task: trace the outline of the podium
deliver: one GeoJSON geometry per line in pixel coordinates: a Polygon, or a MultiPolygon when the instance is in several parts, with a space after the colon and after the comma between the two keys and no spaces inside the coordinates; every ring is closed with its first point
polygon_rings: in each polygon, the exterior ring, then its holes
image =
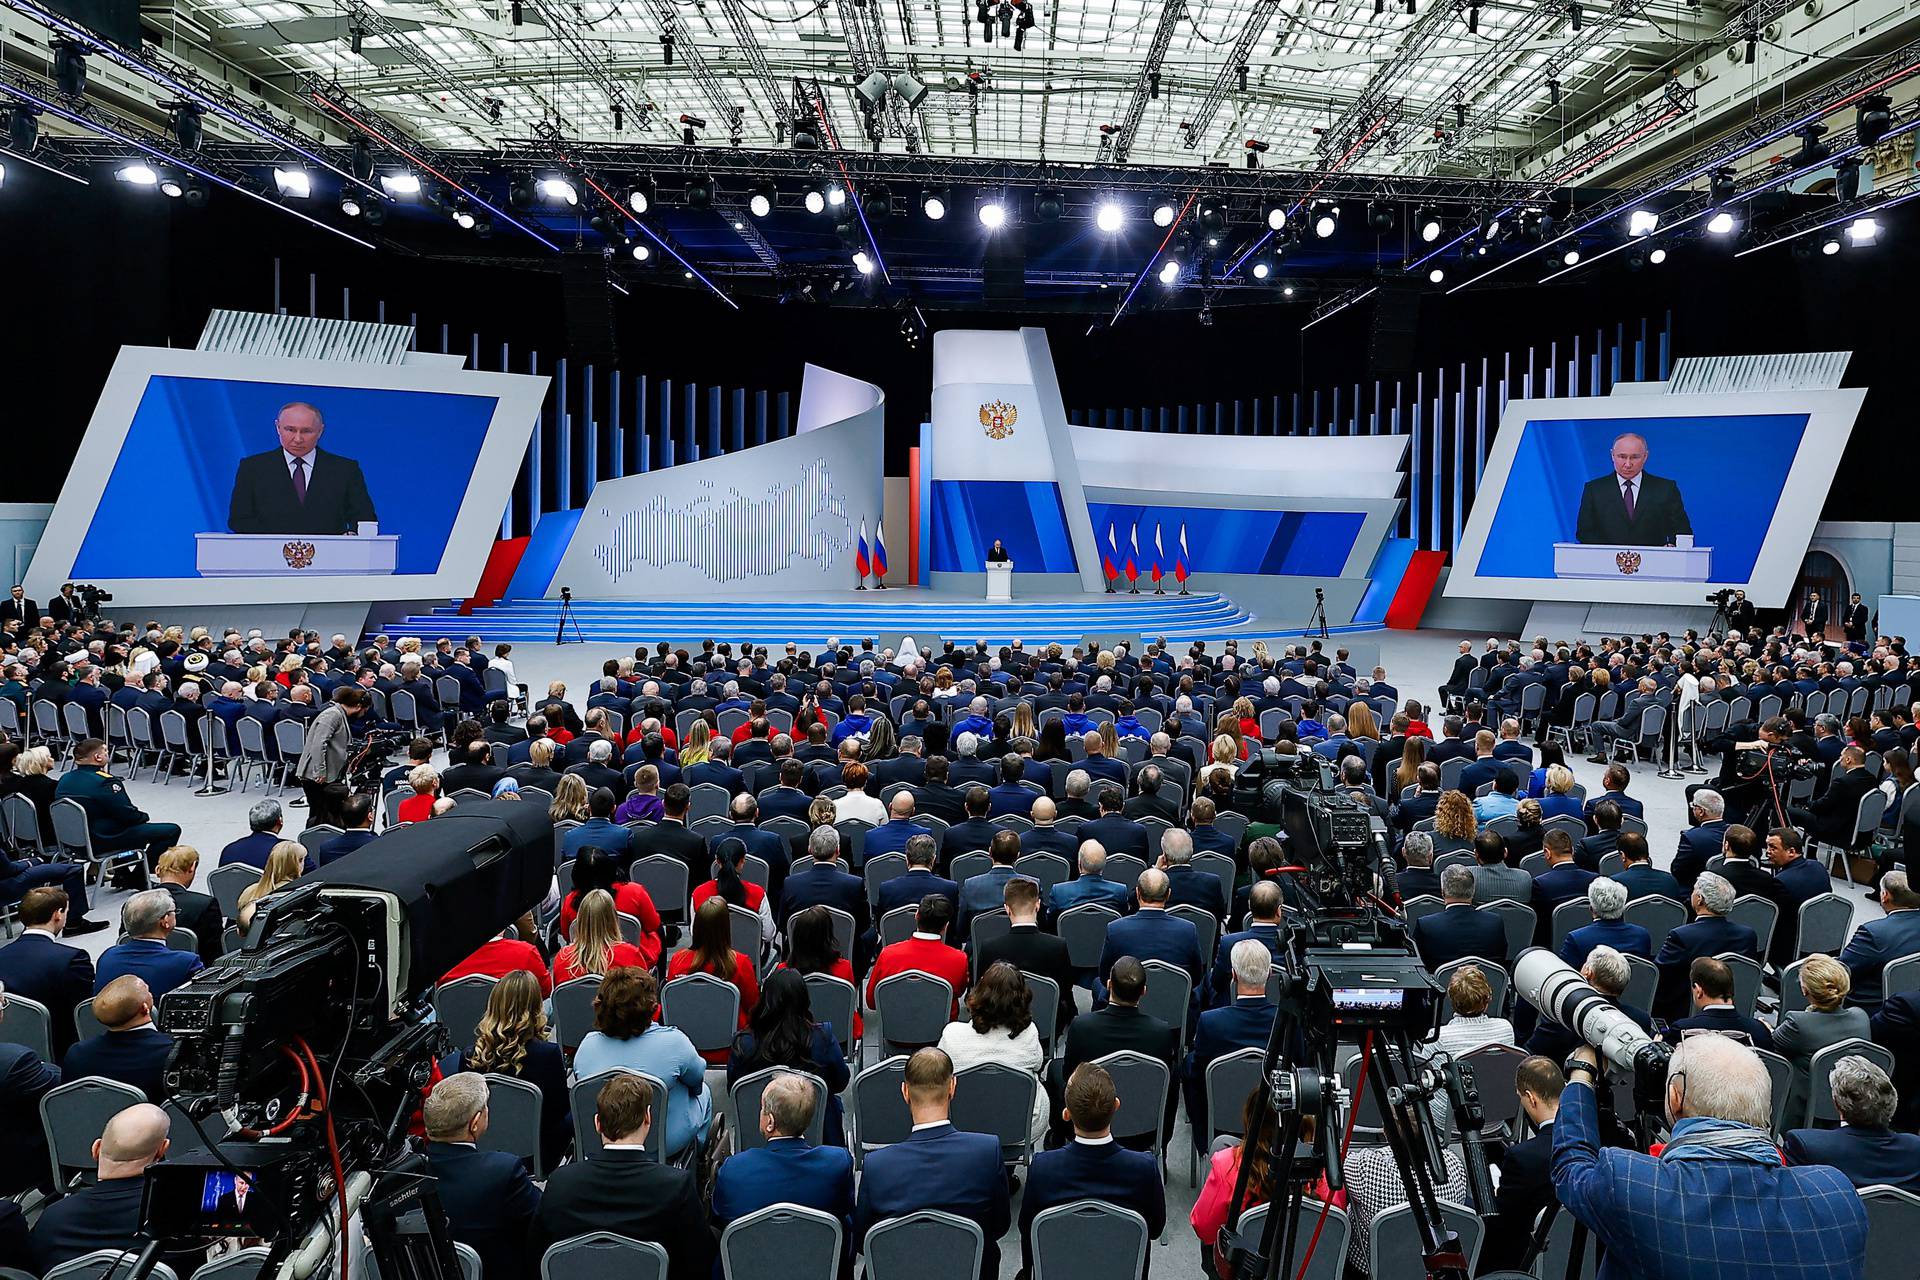
{"type": "Polygon", "coordinates": [[[220,532],[196,533],[196,571],[203,577],[381,576],[396,573],[398,535],[237,534],[220,532]]]}
{"type": "Polygon", "coordinates": [[[985,564],[986,583],[985,598],[991,602],[1006,602],[1012,600],[1012,561],[1000,563],[989,562],[985,564]]]}
{"type": "Polygon", "coordinates": [[[1706,582],[1710,580],[1712,548],[1700,546],[1686,547],[1648,546],[1555,542],[1554,547],[1554,569],[1556,579],[1635,579],[1662,582],[1706,582]]]}

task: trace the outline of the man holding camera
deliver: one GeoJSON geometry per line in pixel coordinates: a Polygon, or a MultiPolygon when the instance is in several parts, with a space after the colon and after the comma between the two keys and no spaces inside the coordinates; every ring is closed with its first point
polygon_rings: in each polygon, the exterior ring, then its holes
{"type": "Polygon", "coordinates": [[[1745,1280],[1859,1280],[1865,1273],[1867,1218],[1862,1202],[1843,1173],[1824,1166],[1784,1167],[1769,1133],[1772,1088],[1765,1065],[1751,1048],[1714,1034],[1686,1039],[1670,1057],[1664,1103],[1673,1132],[1658,1157],[1601,1145],[1594,1087],[1601,1077],[1596,1050],[1582,1044],[1566,1062],[1567,1082],[1554,1123],[1553,1182],[1558,1199],[1607,1250],[1601,1275],[1740,1275],[1745,1280]]]}

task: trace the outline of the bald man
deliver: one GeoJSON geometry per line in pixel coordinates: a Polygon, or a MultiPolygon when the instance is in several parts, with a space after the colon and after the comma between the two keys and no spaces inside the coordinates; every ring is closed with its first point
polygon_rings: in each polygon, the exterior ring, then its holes
{"type": "Polygon", "coordinates": [[[1054,854],[1064,859],[1071,867],[1077,855],[1080,842],[1076,834],[1056,827],[1057,809],[1054,800],[1041,795],[1033,800],[1029,816],[1034,826],[1031,830],[1021,833],[1021,847],[1023,853],[1041,852],[1054,854]]]}
{"type": "MultiPolygon", "coordinates": [[[[32,1270],[37,1274],[98,1249],[129,1250],[138,1248],[145,1169],[163,1158],[169,1147],[169,1116],[159,1107],[145,1102],[124,1109],[110,1119],[91,1150],[97,1163],[97,1180],[54,1202],[45,1210],[31,1232],[32,1270]]],[[[205,1257],[204,1249],[189,1255],[162,1255],[178,1275],[189,1274],[205,1257]]]]}
{"type": "Polygon", "coordinates": [[[1197,988],[1205,968],[1195,924],[1167,911],[1172,886],[1166,872],[1152,866],[1140,874],[1135,885],[1139,911],[1109,925],[1095,983],[1095,1007],[1105,1003],[1105,979],[1118,957],[1130,955],[1144,961],[1160,959],[1186,971],[1189,983],[1197,988]]]}
{"type": "Polygon", "coordinates": [[[155,1001],[148,984],[140,976],[129,974],[111,980],[96,996],[91,1011],[107,1030],[101,1035],[78,1042],[68,1051],[62,1065],[64,1078],[70,1081],[93,1075],[124,1083],[143,1091],[151,1102],[160,1103],[167,1097],[163,1076],[173,1040],[153,1024],[155,1001]]]}

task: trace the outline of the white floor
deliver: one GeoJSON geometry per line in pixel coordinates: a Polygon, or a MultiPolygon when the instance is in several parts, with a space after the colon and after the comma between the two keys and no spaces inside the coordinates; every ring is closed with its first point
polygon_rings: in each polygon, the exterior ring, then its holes
{"type": "MultiPolygon", "coordinates": [[[[185,842],[201,851],[203,877],[216,864],[220,848],[247,831],[246,811],[262,794],[260,787],[209,797],[193,796],[194,783],[184,779],[156,783],[143,777],[130,783],[132,798],[156,821],[178,822],[185,842]]],[[[1382,631],[1368,636],[1381,644],[1381,661],[1403,697],[1431,698],[1449,671],[1460,635],[1450,633],[1382,631]]],[[[1167,1190],[1169,1225],[1164,1244],[1151,1249],[1150,1271],[1155,1280],[1197,1275],[1197,1243],[1186,1221],[1198,1191],[1187,1181],[1187,1138],[1184,1110],[1171,1147],[1167,1190]]],[[[538,692],[551,680],[565,680],[572,699],[581,706],[605,659],[632,653],[632,642],[619,646],[595,644],[565,646],[516,644],[513,656],[519,678],[538,692]]],[[[1640,764],[1629,791],[1643,800],[1651,827],[1655,864],[1665,867],[1671,860],[1679,832],[1685,825],[1684,781],[1660,780],[1653,765],[1640,764]]],[[[1882,914],[1879,907],[1837,881],[1855,907],[1855,923],[1882,914]]],[[[1598,790],[1600,766],[1576,759],[1572,767],[1591,792],[1598,790]]],[[[108,892],[95,901],[94,915],[112,919],[125,895],[108,892]]],[[[1002,1248],[1002,1277],[1012,1278],[1020,1265],[1017,1239],[1002,1248]]],[[[112,942],[113,931],[104,931],[78,941],[96,955],[112,942]]],[[[304,824],[304,810],[287,810],[290,833],[304,824]]],[[[297,791],[275,793],[285,800],[298,795],[297,791]]]]}

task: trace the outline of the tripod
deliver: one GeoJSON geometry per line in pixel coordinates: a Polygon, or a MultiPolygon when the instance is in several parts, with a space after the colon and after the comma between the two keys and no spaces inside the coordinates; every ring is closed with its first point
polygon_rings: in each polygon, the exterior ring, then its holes
{"type": "Polygon", "coordinates": [[[585,643],[585,636],[573,612],[571,588],[563,587],[554,643],[558,645],[570,643],[585,643]],[[567,632],[570,627],[573,635],[568,639],[567,632]]]}
{"type": "Polygon", "coordinates": [[[1324,589],[1315,587],[1315,603],[1303,633],[1308,637],[1330,638],[1330,634],[1324,602],[1324,589]]]}

